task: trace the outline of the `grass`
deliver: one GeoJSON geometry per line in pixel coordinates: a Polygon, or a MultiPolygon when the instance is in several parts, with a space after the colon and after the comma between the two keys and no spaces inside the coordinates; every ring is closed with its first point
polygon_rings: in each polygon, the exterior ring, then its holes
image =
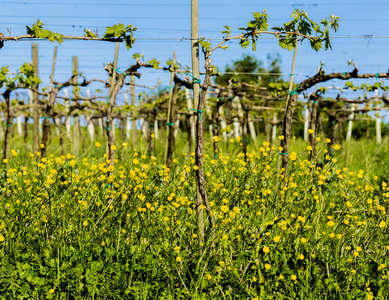
{"type": "MultiPolygon", "coordinates": [[[[164,144],[160,141],[155,156],[148,154],[144,144],[137,150],[118,147],[113,177],[108,179],[103,147],[96,148],[91,142],[79,157],[69,154],[61,157],[58,150],[50,145],[47,160],[21,151],[4,163],[1,175],[0,236],[0,299],[9,299],[288,299],[364,299],[374,297],[385,299],[389,297],[388,270],[387,208],[389,196],[387,186],[387,141],[380,145],[363,141],[352,141],[339,150],[328,149],[324,141],[319,142],[317,158],[310,162],[306,142],[293,139],[290,151],[296,154],[283,185],[276,186],[278,149],[258,139],[257,148],[251,147],[246,161],[242,152],[239,138],[221,145],[222,153],[214,159],[210,141],[206,146],[205,170],[208,194],[217,226],[215,246],[210,239],[199,240],[195,200],[194,155],[187,158],[185,145],[179,142],[171,172],[159,161],[164,144]]],[[[209,224],[206,220],[206,236],[210,238],[209,224]]]]}

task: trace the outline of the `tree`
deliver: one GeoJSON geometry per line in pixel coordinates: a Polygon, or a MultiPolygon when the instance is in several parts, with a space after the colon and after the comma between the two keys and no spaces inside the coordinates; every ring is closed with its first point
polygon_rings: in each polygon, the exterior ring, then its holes
{"type": "Polygon", "coordinates": [[[242,83],[240,82],[259,84],[259,86],[267,86],[271,82],[275,83],[279,83],[283,82],[282,76],[280,75],[281,71],[281,65],[280,67],[281,60],[280,56],[277,54],[276,58],[272,58],[271,55],[267,55],[268,67],[265,66],[264,63],[253,56],[249,54],[244,54],[242,59],[234,61],[231,66],[227,65],[224,72],[219,76],[215,77],[215,83],[226,87],[231,79],[235,82],[242,83]]]}

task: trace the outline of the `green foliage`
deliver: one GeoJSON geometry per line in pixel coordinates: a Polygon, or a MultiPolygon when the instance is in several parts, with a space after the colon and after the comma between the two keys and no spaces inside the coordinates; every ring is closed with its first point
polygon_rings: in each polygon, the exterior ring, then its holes
{"type": "Polygon", "coordinates": [[[132,58],[135,59],[144,58],[144,54],[140,53],[136,53],[134,54],[133,54],[132,58]]]}
{"type": "Polygon", "coordinates": [[[0,86],[7,80],[7,76],[6,75],[9,71],[8,67],[3,66],[0,71],[0,86]]]}
{"type": "MultiPolygon", "coordinates": [[[[278,39],[280,47],[289,50],[295,49],[297,40],[301,40],[308,38],[310,42],[311,48],[318,52],[323,46],[323,42],[326,50],[331,48],[329,33],[330,28],[331,29],[337,32],[339,24],[339,17],[332,15],[328,18],[323,19],[319,25],[308,18],[308,13],[298,9],[292,11],[291,20],[281,26],[271,28],[277,32],[269,32],[275,34],[278,39]]],[[[239,28],[242,32],[243,36],[240,41],[241,47],[246,48],[250,45],[251,41],[253,51],[255,51],[257,39],[260,37],[261,33],[266,33],[268,28],[268,16],[265,9],[262,13],[253,13],[255,19],[247,23],[247,27],[239,28]]]]}
{"type": "Polygon", "coordinates": [[[166,61],[166,65],[169,67],[169,71],[172,72],[176,71],[180,66],[180,63],[176,61],[175,63],[173,60],[174,59],[168,59],[170,60],[166,61]]]}
{"type": "Polygon", "coordinates": [[[84,27],[85,36],[88,37],[93,38],[97,37],[96,34],[89,29],[85,29],[84,27]]]}
{"type": "Polygon", "coordinates": [[[222,26],[224,26],[226,30],[220,32],[223,34],[226,34],[227,38],[229,36],[231,32],[231,28],[229,26],[225,25],[222,26]]]}
{"type": "Polygon", "coordinates": [[[0,73],[0,87],[4,86],[11,91],[17,88],[26,88],[31,87],[41,82],[40,78],[35,76],[34,68],[32,64],[24,63],[20,68],[18,74],[13,77],[7,76],[6,74],[10,70],[6,67],[2,66],[0,73]]]}
{"type": "Polygon", "coordinates": [[[32,37],[37,38],[47,39],[52,42],[57,41],[60,45],[63,41],[63,34],[57,33],[43,28],[44,23],[42,22],[38,19],[36,23],[31,26],[33,27],[26,26],[27,32],[27,34],[31,35],[32,37]]]}
{"type": "Polygon", "coordinates": [[[40,78],[35,76],[35,72],[34,67],[32,64],[24,63],[20,69],[19,68],[20,73],[18,79],[20,84],[24,86],[25,87],[31,87],[41,82],[40,78]]]}
{"type": "Polygon", "coordinates": [[[137,30],[137,28],[132,26],[133,25],[128,25],[126,26],[120,23],[107,28],[107,29],[103,37],[106,39],[114,39],[112,38],[124,39],[126,46],[128,50],[132,47],[135,41],[134,37],[133,36],[133,32],[137,30]]]}
{"type": "Polygon", "coordinates": [[[247,23],[247,27],[243,27],[238,29],[243,30],[243,37],[240,41],[240,43],[241,47],[246,48],[250,44],[250,40],[251,40],[252,46],[252,50],[255,51],[256,49],[256,42],[258,38],[261,34],[260,32],[262,32],[267,31],[268,27],[268,16],[266,12],[265,8],[262,13],[254,12],[253,14],[254,18],[255,19],[247,23]]]}
{"type": "Polygon", "coordinates": [[[346,81],[345,86],[345,87],[354,91],[361,90],[367,92],[371,92],[376,90],[379,89],[385,92],[389,90],[389,87],[383,84],[383,82],[376,82],[372,85],[370,84],[364,83],[359,86],[353,85],[355,84],[351,81],[346,81]]]}
{"type": "Polygon", "coordinates": [[[157,69],[158,68],[160,63],[159,60],[158,60],[154,58],[150,60],[147,62],[147,63],[153,67],[155,69],[157,69]]]}
{"type": "Polygon", "coordinates": [[[339,17],[332,15],[328,18],[328,17],[320,22],[323,26],[321,26],[308,18],[308,13],[298,9],[297,9],[291,14],[292,20],[284,24],[280,27],[273,27],[272,29],[277,31],[277,34],[280,47],[290,50],[295,48],[297,40],[303,40],[304,38],[308,38],[312,49],[316,51],[320,50],[323,46],[323,41],[325,50],[332,49],[330,42],[329,32],[330,28],[337,32],[339,24],[338,23],[339,17]],[[293,33],[299,33],[303,35],[303,37],[298,37],[293,33]]]}
{"type": "Polygon", "coordinates": [[[199,43],[200,41],[200,44],[204,50],[209,51],[211,47],[211,43],[208,41],[204,40],[203,36],[202,38],[201,36],[199,43]]]}
{"type": "MultiPolygon", "coordinates": [[[[5,299],[252,299],[322,299],[324,294],[329,299],[365,299],[367,291],[379,299],[387,299],[389,287],[387,276],[388,257],[387,238],[387,156],[383,147],[373,147],[365,141],[346,144],[342,153],[329,148],[323,140],[318,143],[318,154],[313,164],[303,141],[292,139],[290,153],[296,152],[295,161],[291,162],[285,187],[277,189],[275,179],[279,149],[259,140],[255,151],[249,150],[246,162],[240,145],[241,139],[237,138],[219,146],[223,150],[217,158],[205,151],[204,162],[208,191],[217,226],[214,246],[211,240],[199,241],[195,197],[194,157],[185,158],[186,145],[179,140],[175,165],[170,172],[154,157],[141,148],[135,152],[124,147],[116,152],[113,187],[106,187],[106,168],[105,147],[87,149],[82,157],[56,155],[44,161],[22,152],[1,166],[0,245],[1,257],[0,294],[5,299]],[[374,166],[381,174],[372,172],[374,166]]],[[[54,140],[51,151],[59,151],[54,140]]],[[[164,139],[157,140],[162,149],[164,139]]],[[[17,150],[25,144],[15,144],[17,150]]],[[[211,141],[205,141],[211,148],[211,141]]]]}
{"type": "Polygon", "coordinates": [[[320,91],[322,95],[326,93],[328,90],[328,88],[327,87],[323,87],[323,86],[319,88],[320,91]]]}

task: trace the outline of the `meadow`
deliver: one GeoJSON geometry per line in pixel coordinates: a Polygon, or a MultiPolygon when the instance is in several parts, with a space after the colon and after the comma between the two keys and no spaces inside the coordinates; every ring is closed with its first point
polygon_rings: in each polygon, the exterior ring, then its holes
{"type": "Polygon", "coordinates": [[[47,158],[41,158],[39,153],[28,153],[15,141],[9,159],[3,161],[1,172],[0,239],[0,299],[313,299],[387,299],[389,295],[388,272],[388,255],[389,249],[386,208],[389,198],[387,156],[388,140],[379,145],[367,140],[353,141],[329,147],[326,138],[318,138],[317,155],[310,160],[310,145],[299,139],[292,139],[289,151],[290,164],[287,177],[277,176],[277,162],[280,157],[279,141],[273,145],[261,140],[249,144],[247,158],[242,151],[242,141],[240,137],[220,142],[220,154],[214,158],[211,138],[206,141],[204,164],[208,196],[216,223],[214,240],[207,219],[205,223],[206,240],[199,239],[195,201],[196,194],[194,153],[184,153],[185,145],[178,144],[171,171],[160,162],[161,155],[147,153],[147,144],[135,149],[124,143],[114,145],[115,166],[109,166],[103,141],[93,143],[80,155],[58,153],[54,142],[50,144],[47,158]]]}

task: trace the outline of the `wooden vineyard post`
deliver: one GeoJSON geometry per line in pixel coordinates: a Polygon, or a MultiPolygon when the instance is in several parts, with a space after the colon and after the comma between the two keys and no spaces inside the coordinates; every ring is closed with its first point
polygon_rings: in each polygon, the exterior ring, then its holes
{"type": "MultiPolygon", "coordinates": [[[[128,136],[130,136],[130,124],[128,116],[128,113],[125,113],[124,123],[123,127],[124,125],[125,134],[123,136],[123,141],[121,142],[125,142],[126,141],[128,136]]],[[[128,105],[128,93],[124,94],[125,103],[128,105]]]]}
{"type": "MultiPolygon", "coordinates": [[[[195,136],[195,130],[194,117],[193,115],[189,115],[188,119],[189,121],[187,133],[188,133],[188,146],[187,157],[190,157],[192,150],[192,143],[193,139],[195,136]]],[[[193,108],[192,100],[190,96],[190,92],[189,89],[185,89],[185,94],[187,101],[188,112],[189,110],[190,112],[193,108]]]]}
{"type": "Polygon", "coordinates": [[[54,89],[52,87],[55,67],[57,47],[55,47],[54,55],[53,59],[51,76],[50,77],[50,81],[48,98],[46,101],[45,110],[42,123],[42,134],[41,145],[43,145],[43,148],[41,150],[41,157],[43,158],[47,156],[47,148],[49,137],[50,133],[51,135],[50,128],[51,120],[53,116],[52,112],[54,108],[53,108],[56,98],[57,94],[59,90],[56,86],[54,89]]]}
{"type": "MultiPolygon", "coordinates": [[[[80,128],[79,117],[78,113],[76,113],[73,118],[73,150],[76,156],[78,157],[80,148],[80,128]]],[[[78,57],[74,56],[72,58],[73,67],[72,68],[73,72],[73,76],[74,74],[78,74],[78,57]]],[[[75,76],[74,79],[73,84],[75,84],[75,86],[73,86],[73,97],[77,97],[77,92],[76,88],[78,80],[78,76],[75,76]]]]}
{"type": "MultiPolygon", "coordinates": [[[[293,90],[294,76],[298,45],[300,39],[296,38],[296,43],[293,56],[292,67],[290,77],[290,81],[289,85],[287,98],[286,103],[286,110],[284,118],[283,129],[283,133],[282,131],[283,138],[281,141],[282,152],[279,153],[279,157],[281,158],[282,162],[283,173],[284,177],[287,173],[288,161],[288,151],[289,139],[291,134],[292,128],[292,119],[295,105],[296,105],[298,97],[298,93],[294,92],[293,90]]],[[[278,191],[278,182],[280,171],[280,160],[279,158],[277,168],[277,182],[276,186],[278,191]]]]}
{"type": "Polygon", "coordinates": [[[24,144],[27,144],[29,127],[28,121],[29,119],[29,113],[28,110],[24,116],[23,130],[24,132],[23,131],[24,144]]]}
{"type": "MultiPolygon", "coordinates": [[[[244,157],[246,161],[247,159],[247,146],[248,142],[247,131],[249,115],[249,108],[245,107],[244,106],[243,118],[242,122],[241,133],[243,149],[244,157]]],[[[239,102],[239,106],[241,109],[241,105],[239,102]]]]}
{"type": "MultiPolygon", "coordinates": [[[[196,163],[199,168],[197,160],[199,155],[202,157],[203,153],[198,153],[197,152],[203,148],[201,144],[199,148],[199,143],[203,143],[203,137],[201,136],[202,132],[199,132],[199,125],[202,114],[200,114],[201,108],[199,107],[200,97],[200,90],[199,67],[199,43],[198,20],[198,0],[191,0],[191,46],[192,66],[193,88],[193,96],[194,110],[197,111],[196,134],[196,163]]],[[[200,190],[200,180],[204,180],[204,178],[199,178],[197,169],[196,174],[196,197],[197,215],[197,219],[199,234],[199,238],[202,243],[205,237],[204,228],[204,205],[202,196],[200,190]]]]}
{"type": "Polygon", "coordinates": [[[174,83],[174,87],[172,93],[170,105],[170,110],[169,115],[170,115],[168,119],[171,125],[167,125],[168,132],[166,144],[167,145],[166,152],[165,162],[166,166],[170,169],[172,168],[172,162],[173,154],[175,147],[175,137],[174,133],[175,133],[174,129],[174,124],[176,121],[176,111],[174,108],[180,88],[180,85],[174,83]],[[173,128],[169,128],[169,127],[173,127],[173,128]]]}
{"type": "Polygon", "coordinates": [[[316,91],[315,93],[311,95],[311,100],[313,100],[311,116],[310,121],[310,126],[309,126],[313,133],[309,135],[309,139],[312,150],[310,154],[310,158],[312,162],[314,158],[316,151],[316,146],[317,142],[316,137],[318,130],[318,121],[320,113],[319,108],[320,110],[320,104],[321,98],[316,91]]]}
{"type": "MultiPolygon", "coordinates": [[[[118,41],[115,46],[114,66],[111,80],[110,85],[108,105],[106,113],[106,127],[105,127],[107,138],[107,153],[109,162],[108,166],[114,166],[114,154],[115,152],[113,148],[114,144],[114,136],[113,132],[114,128],[112,114],[115,103],[115,96],[114,91],[116,83],[116,73],[118,56],[119,44],[118,41]]],[[[109,181],[111,178],[113,173],[111,169],[108,172],[109,181]]]]}
{"type": "Polygon", "coordinates": [[[49,91],[51,90],[53,83],[54,74],[56,61],[57,51],[58,47],[56,46],[55,45],[53,60],[52,66],[52,70],[50,80],[49,91]]]}
{"type": "MultiPolygon", "coordinates": [[[[376,141],[379,145],[380,144],[382,140],[381,135],[381,121],[379,113],[379,110],[377,110],[376,115],[376,141]]],[[[375,92],[375,96],[378,100],[378,89],[376,89],[375,92]]],[[[377,107],[378,109],[378,104],[377,107]]]]}
{"type": "MultiPolygon", "coordinates": [[[[171,161],[168,165],[168,151],[171,146],[174,150],[174,145],[169,144],[173,142],[170,136],[170,132],[173,131],[173,136],[174,134],[174,123],[172,123],[172,110],[174,109],[173,98],[173,87],[175,72],[171,72],[171,77],[169,91],[168,111],[167,114],[166,132],[165,145],[164,162],[170,169],[171,167],[171,161]]],[[[173,63],[175,63],[176,57],[176,51],[174,51],[173,56],[173,63]]]]}
{"type": "MultiPolygon", "coordinates": [[[[135,86],[133,85],[131,85],[131,104],[133,109],[131,117],[132,123],[132,146],[134,150],[137,146],[136,147],[137,137],[137,130],[135,114],[136,101],[135,96],[135,86]]],[[[134,83],[135,78],[132,74],[131,77],[131,83],[134,83]]]]}
{"type": "MultiPolygon", "coordinates": [[[[32,102],[33,106],[32,111],[33,109],[33,153],[36,154],[39,150],[39,109],[38,104],[39,106],[39,101],[38,94],[34,92],[33,93],[33,100],[32,102]]],[[[37,43],[33,43],[32,46],[32,52],[33,64],[36,78],[37,76],[38,78],[38,47],[37,43]]],[[[37,86],[33,87],[37,89],[37,86]]]]}
{"type": "MultiPolygon", "coordinates": [[[[70,138],[70,133],[71,127],[70,116],[67,116],[65,122],[66,132],[67,140],[71,139],[70,138]]],[[[69,114],[70,108],[69,100],[65,100],[65,111],[66,115],[69,114]]],[[[64,94],[65,98],[69,98],[68,91],[68,90],[66,87],[64,90],[64,94]]]]}
{"type": "MultiPolygon", "coordinates": [[[[205,104],[205,111],[208,116],[211,116],[212,115],[211,110],[209,103],[209,93],[207,93],[205,99],[204,98],[205,104]]],[[[213,135],[213,132],[212,127],[214,127],[210,124],[209,125],[209,130],[210,136],[212,139],[213,135]]]]}
{"type": "Polygon", "coordinates": [[[5,123],[4,141],[3,148],[3,159],[7,159],[8,157],[9,137],[11,133],[12,121],[13,119],[11,107],[11,103],[10,96],[11,90],[8,89],[2,94],[5,100],[6,104],[5,123]]]}

